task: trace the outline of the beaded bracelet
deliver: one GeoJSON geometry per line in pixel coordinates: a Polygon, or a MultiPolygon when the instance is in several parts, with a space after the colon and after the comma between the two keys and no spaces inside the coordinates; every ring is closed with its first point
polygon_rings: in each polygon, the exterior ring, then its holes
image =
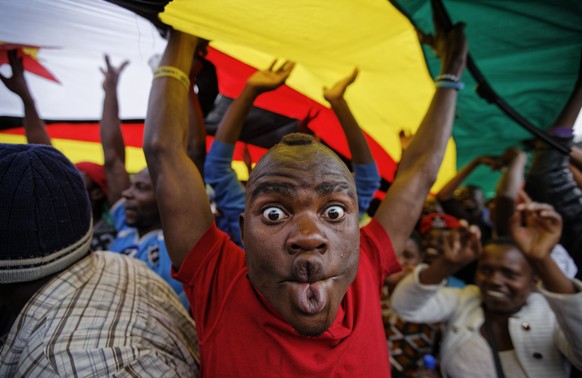
{"type": "Polygon", "coordinates": [[[181,70],[175,67],[171,66],[159,66],[154,72],[153,80],[160,77],[171,77],[180,81],[189,91],[190,87],[190,80],[186,74],[181,70]]]}
{"type": "Polygon", "coordinates": [[[447,88],[449,88],[454,89],[458,91],[464,89],[464,83],[459,81],[437,80],[435,83],[436,87],[447,88]]]}

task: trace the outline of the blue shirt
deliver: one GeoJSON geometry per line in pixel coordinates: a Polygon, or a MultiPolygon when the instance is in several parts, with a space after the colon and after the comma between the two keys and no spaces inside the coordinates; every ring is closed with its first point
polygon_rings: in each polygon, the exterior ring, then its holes
{"type": "Polygon", "coordinates": [[[363,164],[353,164],[355,184],[358,198],[359,216],[362,217],[367,210],[373,198],[374,193],[380,188],[380,176],[375,162],[363,164]]]}
{"type": "Polygon", "coordinates": [[[161,229],[151,231],[140,238],[137,229],[126,225],[125,206],[125,200],[122,199],[115,204],[111,210],[111,216],[117,231],[117,236],[109,246],[110,251],[124,254],[135,258],[142,261],[168,283],[176,293],[186,308],[189,308],[189,303],[184,292],[182,284],[171,277],[171,273],[172,263],[166,249],[163,233],[161,229]]]}
{"type": "Polygon", "coordinates": [[[206,183],[212,186],[215,196],[215,200],[220,214],[215,219],[218,228],[228,234],[233,242],[242,247],[242,242],[239,221],[240,215],[244,212],[245,206],[245,191],[236,174],[232,167],[232,163],[235,144],[223,143],[215,140],[212,144],[210,149],[206,157],[204,167],[204,178],[206,183]]]}

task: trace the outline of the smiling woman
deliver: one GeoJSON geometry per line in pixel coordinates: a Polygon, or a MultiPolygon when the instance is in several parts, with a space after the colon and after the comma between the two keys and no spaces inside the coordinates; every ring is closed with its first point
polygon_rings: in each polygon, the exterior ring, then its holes
{"type": "Polygon", "coordinates": [[[410,275],[400,282],[392,296],[392,306],[404,320],[415,322],[448,322],[441,351],[441,369],[444,376],[473,376],[477,370],[486,377],[518,376],[568,376],[571,364],[578,368],[582,367],[582,352],[578,346],[582,335],[581,327],[582,282],[566,278],[549,254],[560,237],[561,218],[550,205],[529,203],[519,206],[511,221],[512,239],[498,240],[486,245],[480,255],[479,234],[462,224],[459,231],[451,231],[445,244],[444,252],[430,267],[420,266],[410,275]],[[469,285],[463,289],[444,287],[439,282],[479,256],[474,285],[469,285]],[[537,290],[534,282],[537,277],[543,285],[537,290]]]}
{"type": "Polygon", "coordinates": [[[525,304],[531,292],[535,290],[535,276],[532,268],[515,243],[508,240],[497,240],[485,246],[484,250],[479,260],[474,283],[479,287],[487,313],[493,315],[509,316],[519,311],[525,304]]]}

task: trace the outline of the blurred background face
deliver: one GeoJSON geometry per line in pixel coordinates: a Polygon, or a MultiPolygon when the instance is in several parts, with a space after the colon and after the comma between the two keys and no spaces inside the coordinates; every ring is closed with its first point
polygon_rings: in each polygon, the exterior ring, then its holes
{"type": "Polygon", "coordinates": [[[421,247],[415,239],[409,238],[406,242],[403,250],[397,254],[398,261],[403,268],[409,267],[413,267],[421,263],[423,259],[423,255],[421,247]]]}
{"type": "Polygon", "coordinates": [[[444,252],[444,245],[445,237],[449,230],[445,229],[432,228],[422,236],[422,240],[424,253],[424,262],[430,265],[444,252]]]}
{"type": "Polygon", "coordinates": [[[512,314],[518,312],[525,303],[531,292],[535,289],[534,276],[533,271],[526,259],[516,246],[509,244],[489,244],[484,249],[480,258],[479,257],[475,281],[476,285],[480,288],[486,308],[491,311],[507,314],[512,314]]]}
{"type": "Polygon", "coordinates": [[[471,186],[467,186],[456,191],[455,194],[455,198],[460,201],[464,209],[468,212],[474,216],[478,216],[482,212],[484,205],[484,199],[482,190],[479,188],[471,186]]]}
{"type": "Polygon", "coordinates": [[[429,214],[434,213],[443,213],[443,211],[442,207],[436,198],[431,196],[428,196],[425,200],[422,211],[421,218],[429,214]]]}

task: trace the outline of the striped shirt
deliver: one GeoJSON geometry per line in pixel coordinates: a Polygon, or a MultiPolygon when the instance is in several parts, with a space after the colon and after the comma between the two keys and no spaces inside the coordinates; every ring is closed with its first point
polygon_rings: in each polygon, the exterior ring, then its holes
{"type": "Polygon", "coordinates": [[[84,377],[191,377],[199,374],[197,339],[194,323],[171,288],[144,264],[128,257],[110,252],[94,252],[53,278],[30,299],[17,318],[0,351],[0,377],[36,377],[41,376],[84,377]]]}

